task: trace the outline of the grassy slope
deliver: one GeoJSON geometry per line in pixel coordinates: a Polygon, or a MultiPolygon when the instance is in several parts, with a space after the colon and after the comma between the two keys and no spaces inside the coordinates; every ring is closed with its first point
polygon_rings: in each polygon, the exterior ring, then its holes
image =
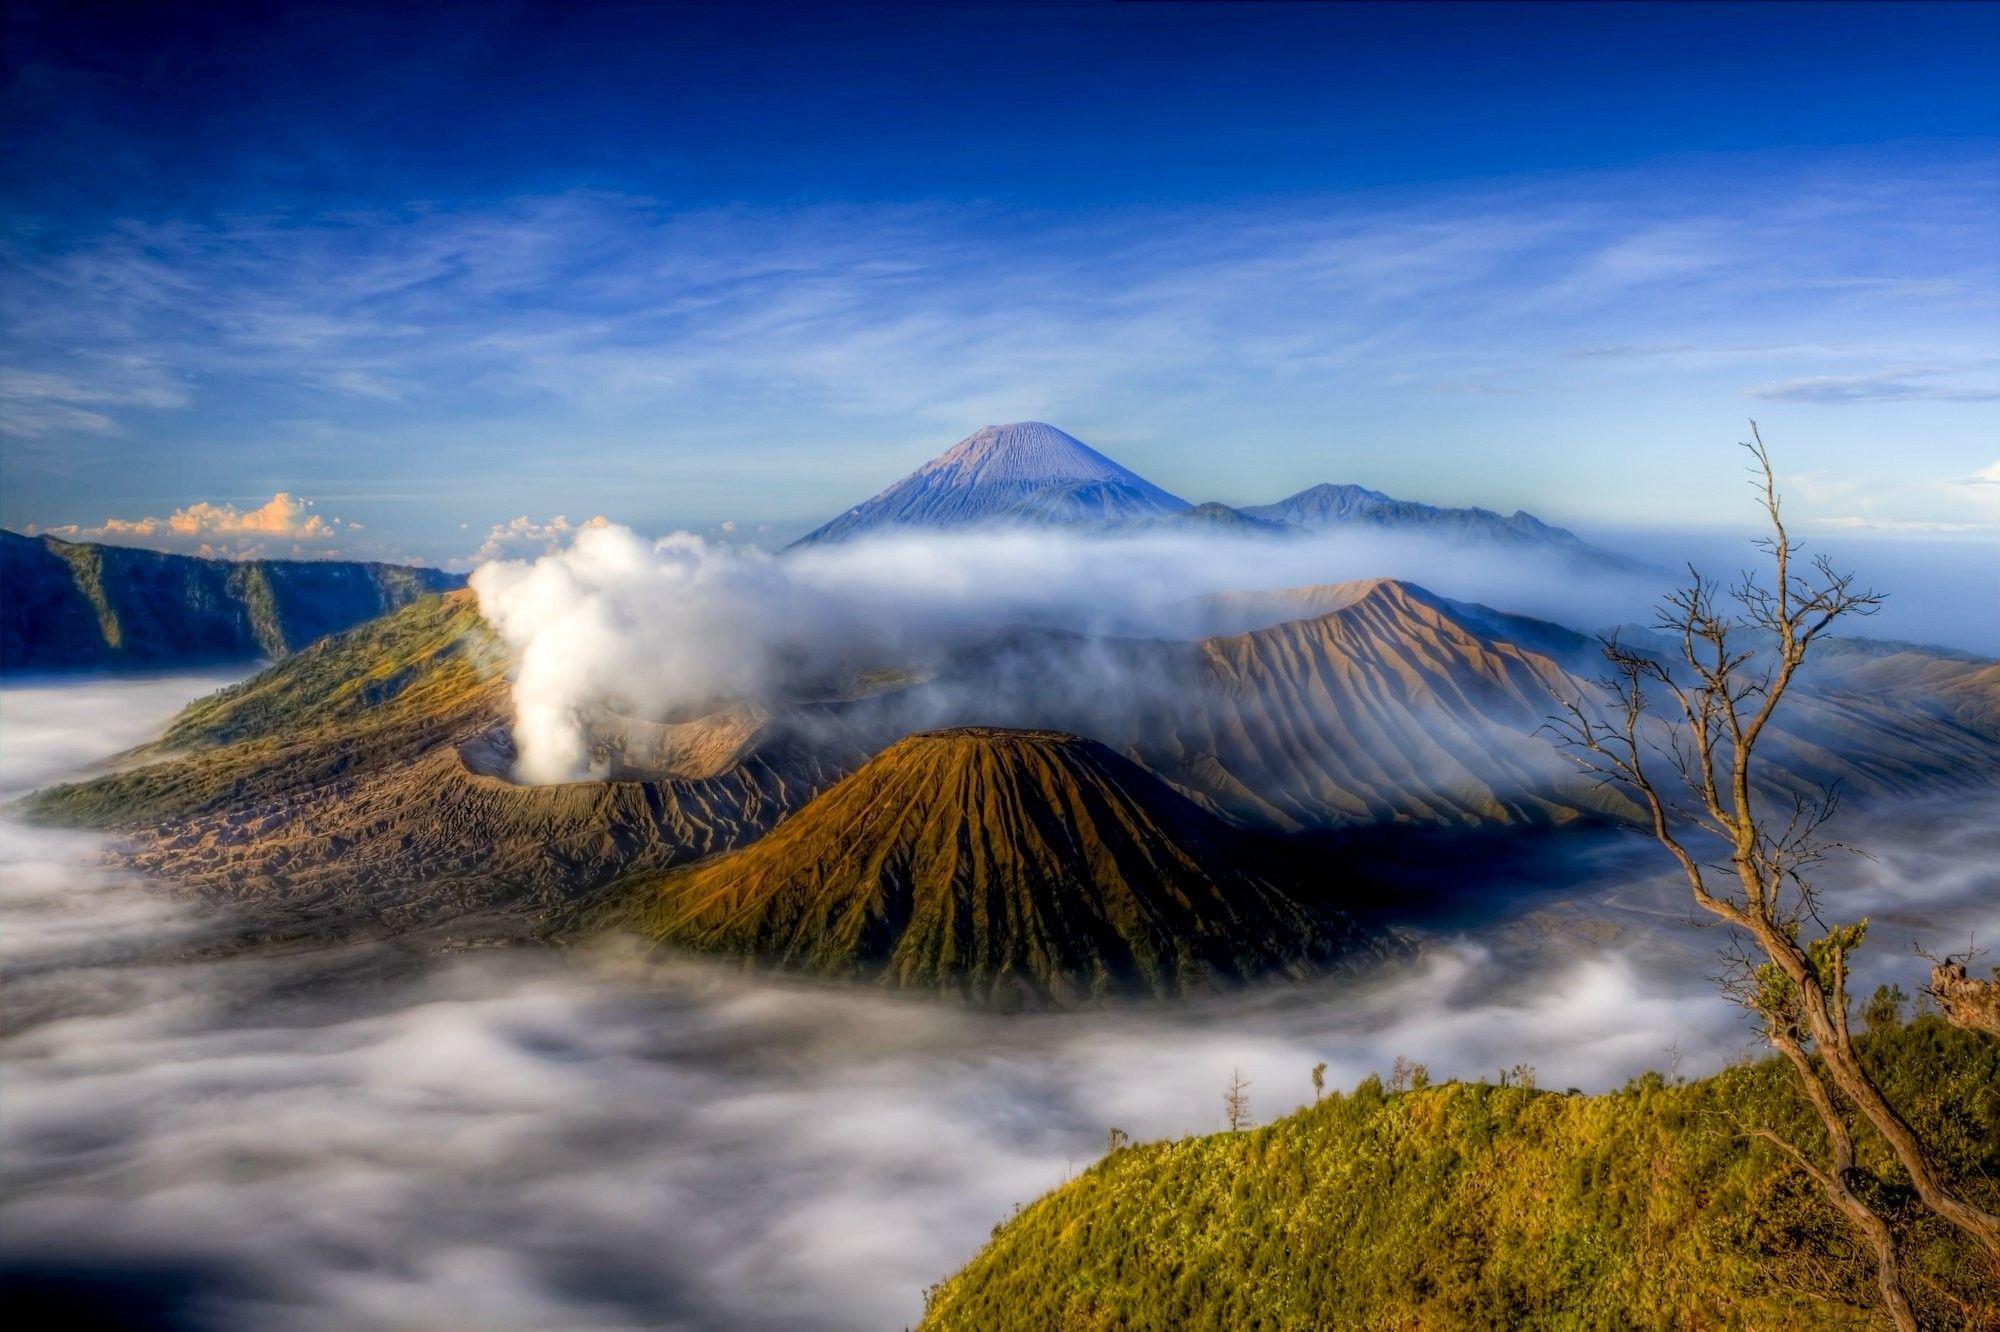
{"type": "MultiPolygon", "coordinates": [[[[997,1228],[989,1247],[933,1294],[925,1329],[1117,1329],[1869,1327],[1873,1272],[1816,1188],[1766,1146],[1745,1144],[1724,1116],[1785,1127],[1802,1140],[1809,1115],[1792,1092],[1789,1071],[1770,1061],[1671,1087],[1652,1074],[1613,1094],[1585,1097],[1463,1083],[1386,1096],[1373,1081],[1260,1129],[1120,1150],[997,1228]]],[[[1925,1019],[1867,1040],[1892,1096],[1939,1144],[1941,1160],[1991,1206],[2000,1201],[2000,1042],[1925,1019]]],[[[1912,1292],[1932,1326],[2000,1328],[2000,1289],[1956,1236],[1914,1215],[1898,1178],[1869,1141],[1863,1163],[1884,1176],[1871,1190],[1901,1218],[1912,1292]]]]}
{"type": "Polygon", "coordinates": [[[47,791],[29,800],[30,813],[43,821],[98,826],[157,822],[211,810],[242,799],[265,799],[421,753],[480,713],[500,708],[505,693],[492,642],[470,593],[424,597],[401,610],[315,644],[249,680],[194,703],[179,716],[161,740],[135,757],[148,762],[110,776],[47,791]]]}

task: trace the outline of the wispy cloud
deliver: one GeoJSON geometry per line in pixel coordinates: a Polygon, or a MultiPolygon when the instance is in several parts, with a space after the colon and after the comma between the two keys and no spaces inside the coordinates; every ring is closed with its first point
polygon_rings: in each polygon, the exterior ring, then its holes
{"type": "Polygon", "coordinates": [[[1814,526],[1825,529],[1889,534],[1980,535],[2000,539],[2000,460],[1966,475],[1944,477],[1912,475],[1907,469],[1863,477],[1834,476],[1810,471],[1784,478],[1791,492],[1814,507],[1814,526]]]}
{"type": "Polygon", "coordinates": [[[1771,383],[1748,390],[1751,396],[1769,401],[1835,404],[1908,401],[1973,402],[2000,401],[2000,384],[1965,383],[1943,371],[1917,370],[1890,370],[1872,374],[1812,377],[1771,383]]]}
{"type": "Polygon", "coordinates": [[[0,367],[0,423],[10,435],[33,437],[59,433],[116,434],[120,428],[112,414],[122,408],[175,409],[189,405],[189,395],[170,382],[155,363],[139,355],[119,356],[81,357],[67,369],[57,370],[12,366],[0,367]]]}
{"type": "MultiPolygon", "coordinates": [[[[1713,402],[1743,393],[1778,402],[1988,401],[1991,383],[1927,369],[1975,361],[2000,281],[1983,236],[1992,184],[1949,173],[1921,186],[1929,207],[1912,218],[1909,181],[1850,180],[1837,208],[1808,184],[1768,183],[1721,206],[1641,178],[1474,192],[1382,204],[1327,200],[1064,218],[911,206],[683,210],[646,198],[575,193],[459,208],[129,221],[90,236],[9,240],[0,292],[10,311],[0,429],[16,439],[140,441],[164,419],[311,422],[319,450],[348,446],[404,479],[430,459],[374,443],[386,421],[401,438],[482,439],[480,451],[433,464],[501,471],[527,449],[630,460],[639,441],[665,431],[699,436],[709,457],[754,438],[793,458],[814,446],[797,424],[839,443],[892,423],[898,437],[942,443],[985,421],[1040,416],[1093,427],[1106,445],[1164,429],[1196,437],[1274,416],[1306,420],[1333,410],[1420,414],[1441,399],[1478,399],[1497,412],[1547,412],[1547,404],[1663,392],[1713,402]]],[[[745,472],[779,494],[793,479],[752,467],[745,472]]],[[[592,513],[606,500],[553,500],[592,513]]]]}

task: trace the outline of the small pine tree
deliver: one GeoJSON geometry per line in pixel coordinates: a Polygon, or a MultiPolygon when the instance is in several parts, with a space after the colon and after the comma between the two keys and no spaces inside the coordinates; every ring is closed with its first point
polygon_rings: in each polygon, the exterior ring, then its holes
{"type": "Polygon", "coordinates": [[[1225,1114],[1229,1130],[1233,1132],[1240,1131],[1251,1124],[1248,1090],[1250,1082],[1242,1078],[1240,1070],[1232,1070],[1232,1077],[1225,1094],[1225,1114]]]}
{"type": "Polygon", "coordinates": [[[1862,1017],[1868,1031],[1894,1029],[1902,1024],[1902,1008],[1909,998],[1897,984],[1879,985],[1864,1007],[1862,1017]]]}
{"type": "Polygon", "coordinates": [[[1410,1066],[1409,1075],[1411,1089],[1421,1091],[1431,1085],[1431,1077],[1427,1064],[1421,1063],[1416,1063],[1410,1066]]]}
{"type": "Polygon", "coordinates": [[[1116,1126],[1111,1126],[1107,1133],[1107,1154],[1115,1153],[1129,1144],[1129,1134],[1121,1128],[1116,1126]]]}
{"type": "Polygon", "coordinates": [[[1323,1061],[1315,1064],[1311,1071],[1311,1081],[1314,1093],[1315,1102],[1320,1101],[1324,1093],[1325,1075],[1329,1064],[1323,1061]]]}

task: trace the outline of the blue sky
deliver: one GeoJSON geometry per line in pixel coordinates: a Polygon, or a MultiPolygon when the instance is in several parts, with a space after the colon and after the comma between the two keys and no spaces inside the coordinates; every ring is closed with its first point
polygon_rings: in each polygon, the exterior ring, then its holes
{"type": "Polygon", "coordinates": [[[1733,446],[1754,414],[1777,452],[1800,520],[1827,530],[1991,540],[2000,524],[2000,7],[1006,6],[941,8],[391,7],[97,10],[27,3],[10,7],[0,210],[0,423],[5,445],[0,521],[192,548],[462,559],[510,519],[539,535],[554,515],[789,537],[990,421],[1049,419],[1185,497],[1257,503],[1330,479],[1436,502],[1526,508],[1581,528],[1710,526],[1743,517],[1733,446]]]}

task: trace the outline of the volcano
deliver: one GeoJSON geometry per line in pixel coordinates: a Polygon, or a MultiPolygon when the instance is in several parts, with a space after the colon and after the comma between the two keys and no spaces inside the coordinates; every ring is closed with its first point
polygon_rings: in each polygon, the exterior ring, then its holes
{"type": "Polygon", "coordinates": [[[756,957],[780,967],[902,988],[955,991],[986,1000],[1068,1003],[1120,991],[1168,996],[1232,985],[1269,973],[1306,974],[1366,937],[1325,896],[1338,875],[1320,866],[1308,891],[1286,861],[1098,742],[1062,732],[969,727],[911,735],[893,744],[751,846],[700,866],[621,884],[610,919],[678,947],[756,957]]]}
{"type": "Polygon", "coordinates": [[[846,540],[889,527],[948,529],[1007,524],[1111,526],[1182,512],[1190,505],[1057,428],[1037,421],[985,427],[879,494],[808,534],[797,545],[846,540]]]}

